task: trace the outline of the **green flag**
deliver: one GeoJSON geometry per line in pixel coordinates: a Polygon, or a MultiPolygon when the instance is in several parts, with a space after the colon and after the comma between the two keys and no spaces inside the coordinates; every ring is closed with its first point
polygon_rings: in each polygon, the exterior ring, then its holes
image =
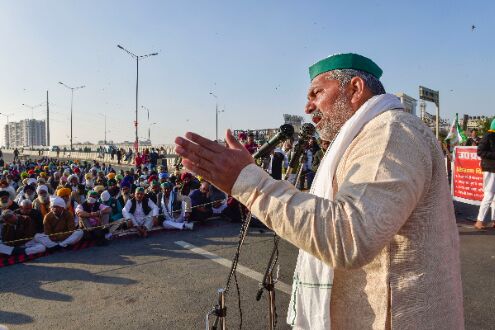
{"type": "Polygon", "coordinates": [[[451,145],[457,144],[461,144],[467,141],[467,138],[459,123],[458,119],[458,115],[456,112],[456,116],[455,119],[452,124],[449,132],[445,140],[450,140],[451,145]]]}

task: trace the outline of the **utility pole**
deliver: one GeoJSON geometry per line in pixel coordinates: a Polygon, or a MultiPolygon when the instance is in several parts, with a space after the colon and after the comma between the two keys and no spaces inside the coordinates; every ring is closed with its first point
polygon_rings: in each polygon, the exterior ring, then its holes
{"type": "Polygon", "coordinates": [[[104,118],[104,145],[107,145],[107,118],[106,113],[102,114],[100,113],[104,118]]]}
{"type": "Polygon", "coordinates": [[[47,108],[46,126],[46,139],[47,146],[50,146],[50,134],[49,119],[50,121],[49,112],[49,93],[47,89],[47,108]]]}

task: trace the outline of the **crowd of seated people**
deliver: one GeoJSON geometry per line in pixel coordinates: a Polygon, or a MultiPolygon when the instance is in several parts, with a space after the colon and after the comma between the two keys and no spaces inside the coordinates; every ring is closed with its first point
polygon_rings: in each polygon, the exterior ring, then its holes
{"type": "Polygon", "coordinates": [[[131,168],[124,170],[116,170],[108,165],[91,162],[61,161],[57,159],[43,158],[36,160],[17,161],[5,164],[0,174],[0,255],[32,254],[65,248],[82,240],[93,240],[98,245],[105,245],[118,235],[134,233],[143,238],[152,230],[159,228],[181,230],[191,230],[214,216],[223,216],[227,208],[227,196],[200,178],[177,168],[170,174],[166,166],[160,166],[150,171],[147,167],[131,168]]]}

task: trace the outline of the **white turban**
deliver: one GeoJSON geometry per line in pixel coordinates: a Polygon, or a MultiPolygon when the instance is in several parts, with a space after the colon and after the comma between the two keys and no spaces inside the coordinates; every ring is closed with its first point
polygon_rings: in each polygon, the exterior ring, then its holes
{"type": "Polygon", "coordinates": [[[41,191],[44,191],[48,193],[48,189],[46,185],[41,185],[37,187],[36,192],[38,194],[40,194],[41,191]]]}
{"type": "Polygon", "coordinates": [[[66,206],[66,202],[60,197],[56,197],[51,199],[51,207],[57,206],[60,207],[65,208],[66,206]]]}
{"type": "Polygon", "coordinates": [[[109,192],[105,190],[101,193],[100,197],[103,202],[107,202],[110,198],[111,196],[109,192]]]}
{"type": "Polygon", "coordinates": [[[36,182],[38,181],[34,178],[28,178],[27,181],[27,185],[30,185],[38,183],[36,182]]]}

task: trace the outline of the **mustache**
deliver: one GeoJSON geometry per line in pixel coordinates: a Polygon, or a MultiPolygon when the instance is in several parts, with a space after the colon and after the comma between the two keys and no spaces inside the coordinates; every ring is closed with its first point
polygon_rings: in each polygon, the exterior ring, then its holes
{"type": "Polygon", "coordinates": [[[318,109],[317,109],[311,113],[312,118],[317,117],[321,118],[323,117],[323,113],[318,109]]]}

